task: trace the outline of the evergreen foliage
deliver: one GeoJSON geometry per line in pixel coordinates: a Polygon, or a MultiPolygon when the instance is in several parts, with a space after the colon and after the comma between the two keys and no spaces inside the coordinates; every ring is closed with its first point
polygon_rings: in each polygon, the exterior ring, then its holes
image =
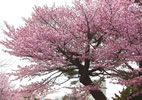
{"type": "Polygon", "coordinates": [[[133,91],[131,87],[127,87],[127,88],[124,89],[124,87],[122,91],[119,91],[119,95],[117,94],[114,95],[116,96],[111,98],[114,100],[127,100],[127,98],[131,95],[133,91]]]}

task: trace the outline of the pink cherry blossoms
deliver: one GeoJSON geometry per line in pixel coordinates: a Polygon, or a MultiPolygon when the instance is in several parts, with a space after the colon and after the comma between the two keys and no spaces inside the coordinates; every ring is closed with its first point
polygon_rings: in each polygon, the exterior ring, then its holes
{"type": "MultiPolygon", "coordinates": [[[[40,92],[45,91],[48,93],[52,86],[56,85],[60,85],[69,80],[74,78],[72,76],[66,80],[57,81],[58,78],[64,76],[65,71],[66,72],[74,71],[78,72],[74,76],[79,78],[79,81],[86,87],[91,85],[94,86],[99,87],[99,84],[94,84],[92,77],[105,78],[114,78],[120,81],[118,83],[128,86],[129,85],[142,86],[141,82],[142,78],[141,74],[142,62],[142,29],[142,18],[141,7],[140,5],[129,0],[73,0],[73,6],[69,7],[64,6],[58,7],[54,6],[50,8],[47,6],[39,7],[35,7],[31,18],[27,19],[24,19],[25,25],[21,27],[17,28],[12,27],[6,23],[8,30],[4,32],[8,37],[7,39],[0,42],[8,49],[5,51],[20,58],[29,60],[31,64],[24,67],[19,66],[19,70],[12,73],[14,75],[19,79],[29,78],[33,79],[37,77],[43,78],[37,82],[33,83],[29,85],[24,88],[26,91],[34,93],[34,91],[40,92]],[[134,66],[130,62],[135,62],[138,67],[134,66]],[[137,73],[134,72],[137,70],[137,73]]],[[[106,100],[105,96],[100,89],[94,89],[89,91],[96,100],[106,100]]]]}
{"type": "Polygon", "coordinates": [[[20,95],[16,89],[15,90],[11,83],[7,75],[3,73],[0,73],[0,99],[3,100],[21,100],[22,98],[21,93],[20,95]]]}

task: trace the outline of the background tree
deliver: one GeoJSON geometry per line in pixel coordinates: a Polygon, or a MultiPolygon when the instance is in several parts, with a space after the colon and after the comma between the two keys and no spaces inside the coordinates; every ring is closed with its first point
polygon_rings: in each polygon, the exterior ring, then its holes
{"type": "Polygon", "coordinates": [[[124,90],[124,87],[122,91],[119,91],[119,95],[117,94],[114,95],[116,96],[111,98],[114,100],[127,100],[129,96],[130,98],[131,96],[134,92],[132,87],[128,87],[126,88],[124,90]]]}
{"type": "Polygon", "coordinates": [[[88,98],[88,93],[84,92],[85,93],[80,93],[75,90],[73,90],[71,94],[67,94],[61,99],[64,100],[88,100],[89,96],[88,98]]]}
{"type": "Polygon", "coordinates": [[[9,80],[9,77],[5,74],[4,73],[0,73],[0,100],[10,100],[8,99],[13,100],[21,100],[22,98],[22,96],[17,92],[19,91],[16,91],[9,80]]]}
{"type": "Polygon", "coordinates": [[[89,86],[93,88],[89,90],[93,97],[97,100],[106,100],[106,96],[102,92],[100,89],[100,82],[102,81],[94,83],[93,77],[104,78],[109,77],[117,79],[119,84],[130,86],[134,85],[141,86],[141,63],[142,59],[141,54],[142,45],[141,38],[142,40],[141,29],[142,24],[141,15],[141,7],[136,3],[134,7],[134,2],[127,0],[74,0],[72,7],[56,7],[54,6],[50,8],[46,6],[42,7],[35,7],[31,18],[27,19],[24,19],[25,23],[25,26],[17,28],[12,27],[7,24],[6,25],[8,29],[5,33],[8,37],[6,40],[1,42],[1,43],[8,48],[7,52],[18,57],[31,61],[31,65],[23,67],[19,66],[19,70],[12,74],[18,77],[15,79],[21,79],[28,78],[32,79],[37,77],[43,79],[38,81],[24,87],[25,93],[34,93],[43,91],[48,93],[49,87],[56,85],[60,85],[69,80],[74,78],[78,78],[83,85],[87,87],[89,86]],[[68,77],[67,80],[63,80],[57,81],[63,74],[69,72],[76,72],[68,74],[72,77],[68,77]],[[138,68],[129,63],[133,62],[137,64],[138,68]]]}

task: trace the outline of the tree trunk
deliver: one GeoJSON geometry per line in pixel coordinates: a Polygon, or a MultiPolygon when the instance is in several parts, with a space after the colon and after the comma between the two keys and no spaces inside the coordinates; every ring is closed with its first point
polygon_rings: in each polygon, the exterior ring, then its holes
{"type": "Polygon", "coordinates": [[[142,100],[142,95],[138,95],[140,96],[131,97],[133,98],[129,99],[130,100],[142,100]]]}
{"type": "Polygon", "coordinates": [[[98,90],[90,90],[91,95],[92,95],[95,100],[107,100],[105,95],[104,95],[102,91],[98,90]]]}
{"type": "MultiPolygon", "coordinates": [[[[82,74],[81,72],[80,81],[84,86],[93,85],[93,83],[90,78],[89,75],[88,75],[86,70],[84,70],[82,74]]],[[[105,96],[101,90],[89,90],[90,94],[92,95],[95,100],[107,100],[106,96],[105,96]]]]}

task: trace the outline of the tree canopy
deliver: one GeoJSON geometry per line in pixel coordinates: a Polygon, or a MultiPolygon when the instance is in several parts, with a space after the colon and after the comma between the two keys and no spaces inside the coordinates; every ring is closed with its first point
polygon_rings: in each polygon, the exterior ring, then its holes
{"type": "Polygon", "coordinates": [[[30,78],[31,79],[36,78],[36,76],[43,78],[38,81],[24,87],[24,90],[28,93],[42,92],[43,91],[48,93],[52,86],[57,85],[63,84],[65,82],[74,78],[78,78],[83,85],[92,87],[94,89],[89,89],[90,92],[95,99],[96,100],[106,100],[106,96],[102,92],[100,89],[100,82],[94,82],[93,77],[106,78],[112,78],[116,79],[118,84],[129,86],[133,86],[139,88],[141,87],[142,73],[142,34],[142,21],[141,17],[142,17],[140,2],[135,2],[128,0],[73,0],[73,6],[62,6],[58,7],[54,6],[49,8],[48,6],[39,7],[35,7],[31,18],[27,19],[24,19],[26,25],[18,28],[11,26],[6,23],[8,30],[4,32],[8,37],[7,39],[0,42],[7,48],[7,52],[18,57],[31,61],[31,65],[28,65],[23,67],[19,66],[19,70],[13,73],[18,79],[30,78]],[[63,73],[68,73],[71,77],[64,81],[57,81],[58,78],[65,74],[63,73]],[[131,64],[133,61],[137,66],[131,64]]]}

